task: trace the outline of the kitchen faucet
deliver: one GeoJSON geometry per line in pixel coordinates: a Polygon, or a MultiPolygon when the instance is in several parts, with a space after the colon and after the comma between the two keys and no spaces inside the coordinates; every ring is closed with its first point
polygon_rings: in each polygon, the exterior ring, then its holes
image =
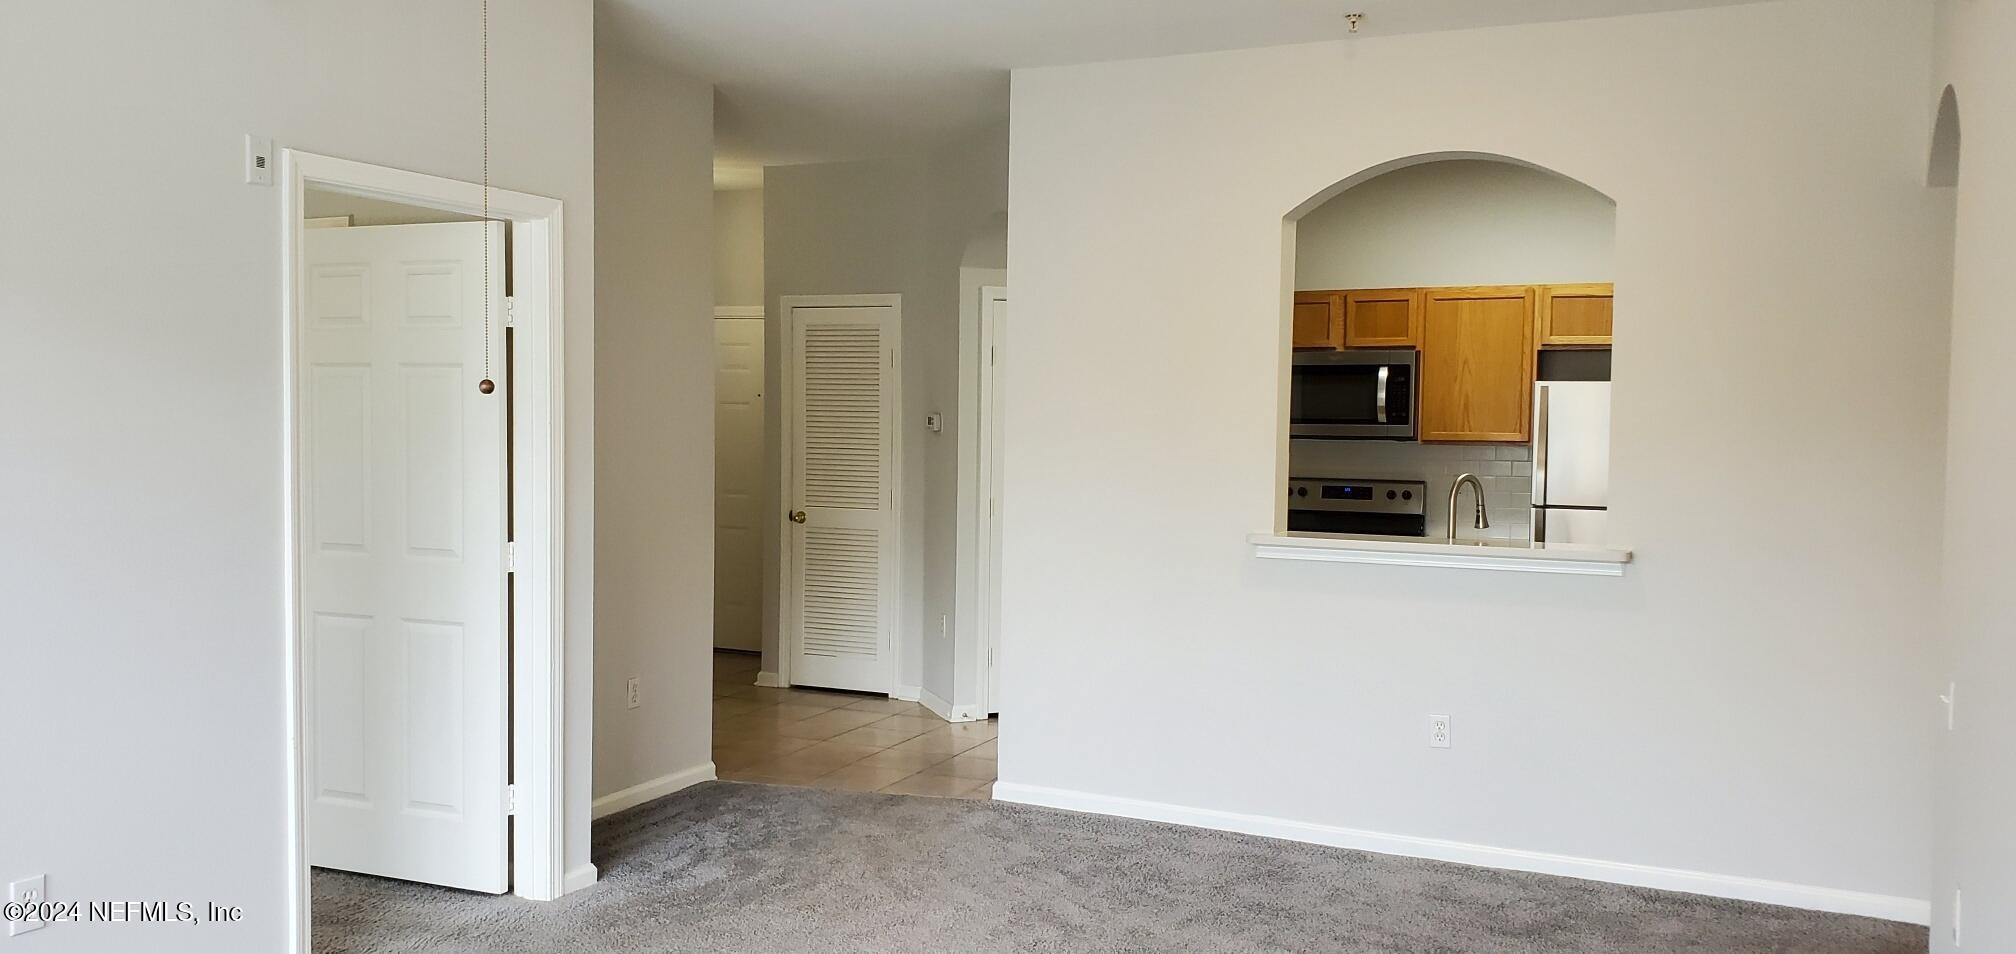
{"type": "Polygon", "coordinates": [[[1449,495],[1447,531],[1447,542],[1452,544],[1456,542],[1456,525],[1455,518],[1458,495],[1466,482],[1474,489],[1475,509],[1474,529],[1486,529],[1490,526],[1486,509],[1484,488],[1477,476],[1470,473],[1464,473],[1455,479],[1449,495]]]}

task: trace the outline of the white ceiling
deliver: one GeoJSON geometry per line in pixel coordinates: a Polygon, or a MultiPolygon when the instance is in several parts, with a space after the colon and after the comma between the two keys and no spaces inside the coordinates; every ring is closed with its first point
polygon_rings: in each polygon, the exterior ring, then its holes
{"type": "Polygon", "coordinates": [[[1347,36],[1344,13],[1363,12],[1363,36],[1595,17],[1750,2],[1746,0],[598,0],[599,30],[655,58],[718,85],[717,147],[727,168],[884,155],[905,151],[1002,119],[1007,115],[1007,69],[1067,64],[1316,41],[1347,36]]]}

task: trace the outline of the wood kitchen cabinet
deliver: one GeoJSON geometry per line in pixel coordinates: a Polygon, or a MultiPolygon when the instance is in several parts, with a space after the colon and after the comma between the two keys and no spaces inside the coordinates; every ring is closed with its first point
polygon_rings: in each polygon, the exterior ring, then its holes
{"type": "Polygon", "coordinates": [[[1293,349],[1336,349],[1343,346],[1343,294],[1338,292],[1317,291],[1295,293],[1291,340],[1293,349]]]}
{"type": "Polygon", "coordinates": [[[1538,344],[1542,347],[1611,346],[1613,331],[1613,285],[1609,283],[1538,285],[1538,344]]]}
{"type": "Polygon", "coordinates": [[[1432,288],[1422,292],[1419,391],[1419,440],[1426,442],[1524,442],[1530,439],[1531,402],[1534,378],[1537,290],[1531,286],[1432,288]]]}
{"type": "Polygon", "coordinates": [[[1343,292],[1343,347],[1417,347],[1420,342],[1422,298],[1422,289],[1391,289],[1354,290],[1343,292]]]}

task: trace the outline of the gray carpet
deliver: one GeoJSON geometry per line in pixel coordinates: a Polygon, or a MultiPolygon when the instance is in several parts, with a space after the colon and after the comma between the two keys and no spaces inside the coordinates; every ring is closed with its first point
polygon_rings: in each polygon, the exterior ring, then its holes
{"type": "Polygon", "coordinates": [[[702,785],[597,823],[594,852],[602,883],[547,905],[318,870],[313,891],[315,950],[324,954],[407,952],[538,954],[944,952],[1497,952],[1914,954],[1927,950],[1926,929],[1889,922],[1355,852],[1149,823],[994,803],[719,782],[702,785]]]}

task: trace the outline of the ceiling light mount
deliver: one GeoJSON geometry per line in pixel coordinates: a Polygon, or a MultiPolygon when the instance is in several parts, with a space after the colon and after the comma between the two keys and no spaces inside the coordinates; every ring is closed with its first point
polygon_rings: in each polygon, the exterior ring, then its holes
{"type": "Polygon", "coordinates": [[[1349,13],[1344,16],[1351,34],[1359,34],[1361,22],[1365,19],[1364,13],[1349,13]]]}

